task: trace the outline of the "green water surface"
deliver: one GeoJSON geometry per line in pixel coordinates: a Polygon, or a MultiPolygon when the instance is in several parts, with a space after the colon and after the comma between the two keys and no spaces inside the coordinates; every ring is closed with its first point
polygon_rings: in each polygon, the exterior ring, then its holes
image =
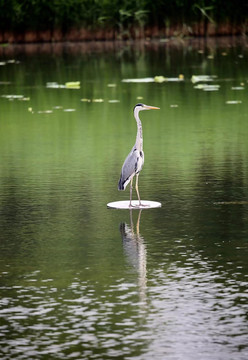
{"type": "Polygon", "coordinates": [[[109,359],[170,360],[247,359],[248,351],[247,315],[248,163],[248,47],[243,39],[171,40],[166,42],[23,45],[11,45],[0,49],[0,290],[0,353],[2,359],[109,359]],[[140,113],[143,126],[145,164],[139,178],[141,199],[162,202],[162,208],[149,210],[109,210],[107,202],[129,199],[129,189],[118,193],[117,186],[123,161],[135,142],[136,126],[132,111],[134,105],[139,102],[160,107],[160,111],[148,111],[140,113]],[[194,87],[207,82],[191,83],[192,75],[210,75],[213,81],[206,83],[219,86],[214,92],[194,87]],[[181,75],[181,81],[123,83],[123,79],[138,79],[160,75],[170,79],[181,75]],[[48,87],[50,82],[60,84],[80,81],[80,88],[48,87]]]}

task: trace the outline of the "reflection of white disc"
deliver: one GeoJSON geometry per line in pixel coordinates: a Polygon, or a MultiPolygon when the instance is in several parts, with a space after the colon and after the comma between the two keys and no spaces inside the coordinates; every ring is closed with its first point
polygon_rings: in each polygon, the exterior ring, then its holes
{"type": "Polygon", "coordinates": [[[132,205],[130,208],[130,201],[128,200],[124,201],[121,201],[111,202],[107,204],[108,209],[109,208],[120,209],[130,209],[128,210],[135,209],[146,209],[157,208],[162,206],[161,203],[153,201],[143,200],[141,200],[141,207],[138,200],[134,200],[132,201],[132,205]]]}

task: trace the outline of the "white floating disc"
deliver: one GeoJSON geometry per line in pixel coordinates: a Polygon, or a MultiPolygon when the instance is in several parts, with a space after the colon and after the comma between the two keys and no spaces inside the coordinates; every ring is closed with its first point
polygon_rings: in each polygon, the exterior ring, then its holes
{"type": "Polygon", "coordinates": [[[146,209],[157,208],[162,206],[160,202],[151,201],[145,200],[141,200],[141,206],[139,205],[139,201],[137,200],[132,200],[132,205],[130,208],[130,201],[128,200],[124,201],[121,201],[111,202],[107,204],[108,209],[109,208],[120,209],[130,209],[128,210],[137,209],[146,209]]]}

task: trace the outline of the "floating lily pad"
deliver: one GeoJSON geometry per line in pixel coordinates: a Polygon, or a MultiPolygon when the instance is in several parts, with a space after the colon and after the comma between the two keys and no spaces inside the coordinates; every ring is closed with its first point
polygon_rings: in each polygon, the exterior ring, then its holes
{"type": "Polygon", "coordinates": [[[163,76],[155,76],[154,79],[155,82],[160,83],[168,81],[167,78],[166,78],[163,76]]]}
{"type": "Polygon", "coordinates": [[[238,91],[243,90],[246,88],[242,86],[236,86],[238,87],[233,87],[230,89],[238,91]]]}
{"type": "Polygon", "coordinates": [[[209,82],[213,81],[218,77],[214,75],[192,75],[191,80],[192,83],[203,82],[209,82]]]}
{"type": "Polygon", "coordinates": [[[74,82],[67,82],[64,84],[59,84],[56,82],[47,82],[46,85],[47,88],[58,89],[80,89],[80,82],[78,81],[74,82]]]}
{"type": "Polygon", "coordinates": [[[219,87],[215,86],[209,87],[211,86],[204,88],[203,91],[218,91],[219,89],[219,87]]]}
{"type": "Polygon", "coordinates": [[[80,81],[76,81],[74,82],[67,82],[65,83],[65,87],[68,89],[80,89],[80,81]]]}
{"type": "Polygon", "coordinates": [[[197,89],[205,91],[218,91],[220,87],[220,85],[216,85],[202,84],[198,84],[193,87],[196,89],[197,89]]]}
{"type": "Polygon", "coordinates": [[[230,100],[225,102],[227,103],[225,104],[240,104],[243,102],[240,100],[230,100]]]}
{"type": "Polygon", "coordinates": [[[0,66],[3,66],[9,64],[19,64],[20,62],[14,59],[12,59],[5,61],[1,61],[0,64],[0,66]]]}
{"type": "Polygon", "coordinates": [[[11,94],[5,95],[6,94],[0,96],[4,98],[5,98],[11,101],[16,100],[28,101],[31,99],[28,97],[23,96],[25,95],[19,95],[11,94]]]}
{"type": "Polygon", "coordinates": [[[131,83],[145,83],[154,82],[154,78],[152,77],[148,77],[146,78],[126,79],[122,79],[122,82],[131,83]]]}
{"type": "Polygon", "coordinates": [[[92,99],[92,103],[93,102],[101,103],[105,101],[104,100],[100,98],[98,99],[92,99]]]}
{"type": "Polygon", "coordinates": [[[181,74],[177,77],[173,77],[169,78],[162,76],[156,76],[154,77],[154,81],[159,83],[166,82],[180,82],[184,80],[184,75],[181,74]]]}
{"type": "Polygon", "coordinates": [[[49,114],[54,112],[51,110],[43,110],[41,111],[37,111],[38,114],[49,114]]]}
{"type": "MultiPolygon", "coordinates": [[[[85,102],[89,102],[100,103],[104,102],[104,99],[100,98],[93,99],[83,98],[79,101],[85,102]]],[[[113,102],[117,102],[119,100],[112,100],[113,102]]]]}
{"type": "Polygon", "coordinates": [[[174,77],[168,78],[161,75],[160,75],[153,77],[140,78],[128,79],[123,79],[122,82],[131,83],[146,83],[155,82],[159,83],[168,82],[180,82],[184,80],[184,77],[181,73],[178,77],[174,77]]]}
{"type": "Polygon", "coordinates": [[[23,98],[19,98],[16,100],[23,101],[30,101],[30,97],[21,97],[23,98]]]}
{"type": "Polygon", "coordinates": [[[46,82],[46,87],[49,88],[57,89],[60,88],[66,88],[66,87],[65,85],[61,85],[56,82],[48,82],[47,84],[46,82]]]}

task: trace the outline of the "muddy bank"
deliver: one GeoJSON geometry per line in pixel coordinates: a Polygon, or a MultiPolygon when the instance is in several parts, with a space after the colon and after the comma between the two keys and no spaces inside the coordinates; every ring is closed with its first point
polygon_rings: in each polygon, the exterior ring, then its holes
{"type": "Polygon", "coordinates": [[[245,25],[234,25],[230,23],[215,24],[213,23],[203,23],[191,24],[192,25],[183,24],[179,24],[168,27],[160,28],[156,26],[151,27],[139,28],[131,27],[124,31],[120,31],[113,29],[94,29],[94,30],[82,28],[73,28],[65,32],[59,29],[40,31],[29,30],[20,32],[14,31],[5,31],[0,33],[0,43],[30,43],[53,42],[75,41],[110,40],[142,39],[151,38],[181,37],[190,36],[196,37],[209,36],[224,36],[243,35],[248,33],[247,29],[245,25]]]}

